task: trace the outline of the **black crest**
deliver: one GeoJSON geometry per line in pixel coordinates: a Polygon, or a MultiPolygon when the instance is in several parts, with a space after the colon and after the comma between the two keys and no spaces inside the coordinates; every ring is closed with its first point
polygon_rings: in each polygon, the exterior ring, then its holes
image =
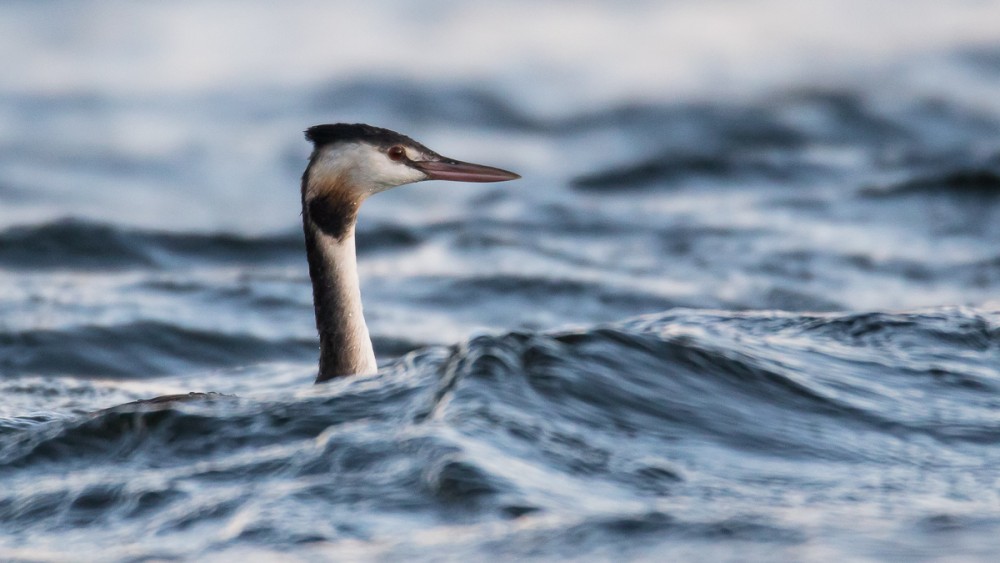
{"type": "Polygon", "coordinates": [[[306,138],[314,143],[315,148],[319,148],[325,145],[342,142],[364,142],[375,146],[386,147],[401,144],[412,146],[426,152],[432,152],[419,143],[408,137],[394,131],[365,124],[349,124],[339,123],[318,125],[311,127],[305,131],[306,138]]]}

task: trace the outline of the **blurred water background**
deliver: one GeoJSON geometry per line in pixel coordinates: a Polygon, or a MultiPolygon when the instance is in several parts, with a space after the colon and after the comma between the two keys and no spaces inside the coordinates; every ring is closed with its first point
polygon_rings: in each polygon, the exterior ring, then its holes
{"type": "Polygon", "coordinates": [[[989,1],[732,1],[290,2],[85,2],[50,0],[0,3],[0,559],[17,561],[590,559],[595,560],[991,560],[1000,547],[1000,3],[989,1]],[[301,132],[313,123],[366,122],[403,132],[448,156],[513,169],[525,179],[501,185],[421,184],[378,195],[363,209],[358,238],[364,301],[383,373],[312,387],[318,349],[300,224],[298,184],[309,150],[301,132]],[[192,390],[237,395],[149,409],[108,408],[138,399],[192,390]]]}

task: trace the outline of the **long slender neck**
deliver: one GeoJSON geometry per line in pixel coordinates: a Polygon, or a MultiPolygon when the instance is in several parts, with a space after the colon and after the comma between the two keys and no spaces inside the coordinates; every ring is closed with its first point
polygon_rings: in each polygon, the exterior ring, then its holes
{"type": "Polygon", "coordinates": [[[303,220],[310,274],[312,281],[316,324],[320,339],[320,356],[317,383],[340,376],[373,373],[378,369],[368,330],[363,315],[355,246],[355,220],[358,202],[349,207],[331,206],[329,200],[318,200],[303,208],[303,220]]]}
{"type": "Polygon", "coordinates": [[[354,247],[354,228],[362,198],[346,184],[349,178],[331,174],[324,169],[313,171],[320,154],[314,150],[302,179],[302,226],[306,236],[306,253],[309,259],[309,275],[313,283],[313,305],[316,310],[316,328],[319,332],[319,373],[316,377],[316,384],[343,375],[375,373],[378,368],[361,305],[361,285],[358,280],[358,262],[354,247]]]}

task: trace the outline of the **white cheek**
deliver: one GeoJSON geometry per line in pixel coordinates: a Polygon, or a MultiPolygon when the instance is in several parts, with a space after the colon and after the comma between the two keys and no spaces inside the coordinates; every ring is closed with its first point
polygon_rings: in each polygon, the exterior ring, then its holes
{"type": "Polygon", "coordinates": [[[313,165],[310,175],[312,184],[321,185],[336,185],[356,191],[358,195],[367,195],[405,184],[427,179],[426,174],[402,163],[393,161],[383,152],[363,144],[352,143],[339,145],[326,149],[313,165]]]}
{"type": "Polygon", "coordinates": [[[388,158],[382,152],[369,152],[367,161],[367,165],[355,168],[355,174],[362,176],[359,180],[365,181],[374,187],[374,191],[383,191],[401,185],[415,182],[427,179],[425,174],[403,163],[394,161],[388,158]]]}

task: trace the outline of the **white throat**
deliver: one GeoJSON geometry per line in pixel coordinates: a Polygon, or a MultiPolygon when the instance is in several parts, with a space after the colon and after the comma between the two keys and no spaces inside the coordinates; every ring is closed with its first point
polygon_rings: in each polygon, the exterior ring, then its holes
{"type": "Polygon", "coordinates": [[[320,338],[320,358],[317,382],[324,381],[338,376],[375,373],[378,369],[372,344],[364,317],[357,266],[354,230],[353,224],[346,236],[338,238],[325,234],[314,225],[307,223],[306,232],[311,277],[313,283],[316,323],[320,338]]]}

